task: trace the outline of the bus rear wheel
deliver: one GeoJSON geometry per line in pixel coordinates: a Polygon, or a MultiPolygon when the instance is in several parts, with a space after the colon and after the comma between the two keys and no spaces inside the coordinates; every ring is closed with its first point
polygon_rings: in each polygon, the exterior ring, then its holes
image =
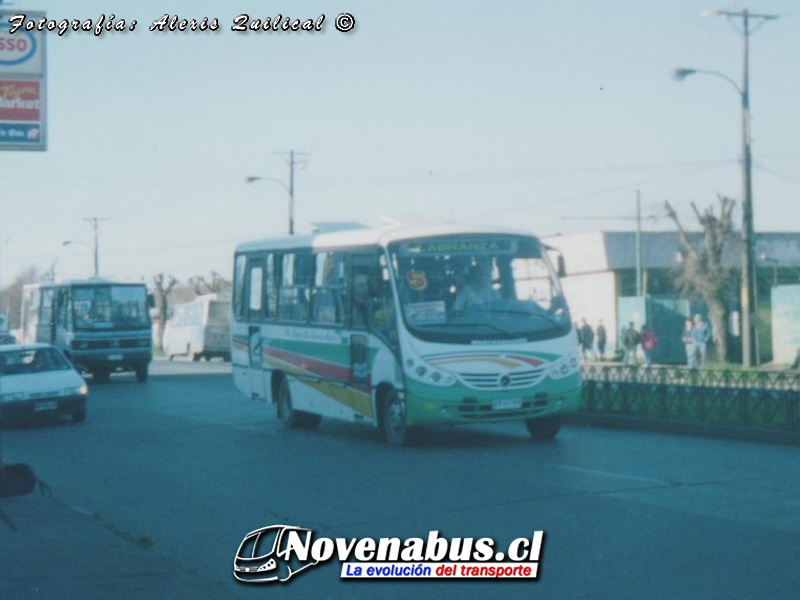
{"type": "Polygon", "coordinates": [[[525,423],[529,433],[535,439],[539,440],[554,439],[560,430],[562,422],[559,417],[544,417],[546,418],[526,419],[525,423]]]}
{"type": "Polygon", "coordinates": [[[386,393],[383,401],[382,420],[382,425],[384,436],[387,442],[392,445],[401,446],[406,445],[413,441],[418,430],[407,425],[407,406],[405,400],[401,398],[396,391],[392,389],[386,393]]]}
{"type": "Polygon", "coordinates": [[[105,370],[96,370],[92,372],[93,382],[98,383],[108,383],[110,378],[110,372],[105,370]]]}
{"type": "Polygon", "coordinates": [[[148,377],[148,365],[144,364],[135,368],[135,372],[136,378],[139,383],[143,383],[147,381],[148,377]]]}
{"type": "Polygon", "coordinates": [[[317,427],[321,421],[321,415],[295,410],[292,405],[291,392],[289,386],[288,380],[285,376],[281,381],[278,393],[277,402],[277,417],[284,429],[311,428],[317,427]]]}

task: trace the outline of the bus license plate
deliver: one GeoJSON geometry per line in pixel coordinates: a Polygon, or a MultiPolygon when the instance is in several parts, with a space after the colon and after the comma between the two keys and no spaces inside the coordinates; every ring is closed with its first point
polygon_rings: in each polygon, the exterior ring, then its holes
{"type": "Polygon", "coordinates": [[[45,402],[38,403],[34,405],[34,411],[38,411],[53,410],[57,409],[58,406],[57,401],[51,401],[45,402]]]}
{"type": "Polygon", "coordinates": [[[112,354],[108,356],[108,360],[113,361],[118,361],[123,359],[123,355],[121,354],[112,354]]]}
{"type": "Polygon", "coordinates": [[[493,400],[492,405],[493,410],[510,410],[517,409],[521,408],[522,404],[522,398],[518,397],[513,397],[511,398],[502,398],[493,400]]]}

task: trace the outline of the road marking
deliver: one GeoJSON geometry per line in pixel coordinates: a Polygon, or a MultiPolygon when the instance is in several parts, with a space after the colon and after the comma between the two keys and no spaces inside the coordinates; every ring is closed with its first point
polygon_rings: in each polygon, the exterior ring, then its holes
{"type": "Polygon", "coordinates": [[[649,478],[639,477],[589,469],[553,464],[545,464],[545,466],[572,471],[607,477],[643,482],[647,482],[664,486],[671,486],[675,485],[674,483],[667,481],[649,478]]]}

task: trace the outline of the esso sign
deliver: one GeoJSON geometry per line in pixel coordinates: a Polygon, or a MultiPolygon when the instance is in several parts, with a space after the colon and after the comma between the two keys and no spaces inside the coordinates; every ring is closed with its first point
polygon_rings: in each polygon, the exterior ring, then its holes
{"type": "Polygon", "coordinates": [[[9,70],[41,73],[41,53],[37,52],[39,49],[41,33],[19,30],[12,34],[10,32],[11,25],[3,22],[0,26],[0,72],[9,70]]]}

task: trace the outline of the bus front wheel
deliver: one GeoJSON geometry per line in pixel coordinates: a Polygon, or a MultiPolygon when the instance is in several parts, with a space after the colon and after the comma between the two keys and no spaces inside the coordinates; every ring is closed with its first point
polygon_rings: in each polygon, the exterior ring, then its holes
{"type": "Polygon", "coordinates": [[[139,366],[135,367],[135,372],[136,378],[139,383],[143,383],[147,381],[148,377],[148,365],[147,364],[139,366]]]}
{"type": "Polygon", "coordinates": [[[277,403],[277,417],[284,429],[291,429],[298,428],[301,424],[301,418],[299,413],[293,409],[289,384],[288,380],[285,376],[281,381],[278,393],[277,403]]]}
{"type": "Polygon", "coordinates": [[[390,444],[400,446],[405,445],[412,441],[417,430],[407,425],[407,409],[406,401],[399,396],[394,389],[388,391],[383,401],[382,422],[383,430],[386,441],[390,444]]]}
{"type": "Polygon", "coordinates": [[[558,417],[544,417],[546,418],[526,419],[525,423],[529,433],[533,438],[538,440],[551,439],[555,438],[561,427],[561,419],[558,417]]]}

